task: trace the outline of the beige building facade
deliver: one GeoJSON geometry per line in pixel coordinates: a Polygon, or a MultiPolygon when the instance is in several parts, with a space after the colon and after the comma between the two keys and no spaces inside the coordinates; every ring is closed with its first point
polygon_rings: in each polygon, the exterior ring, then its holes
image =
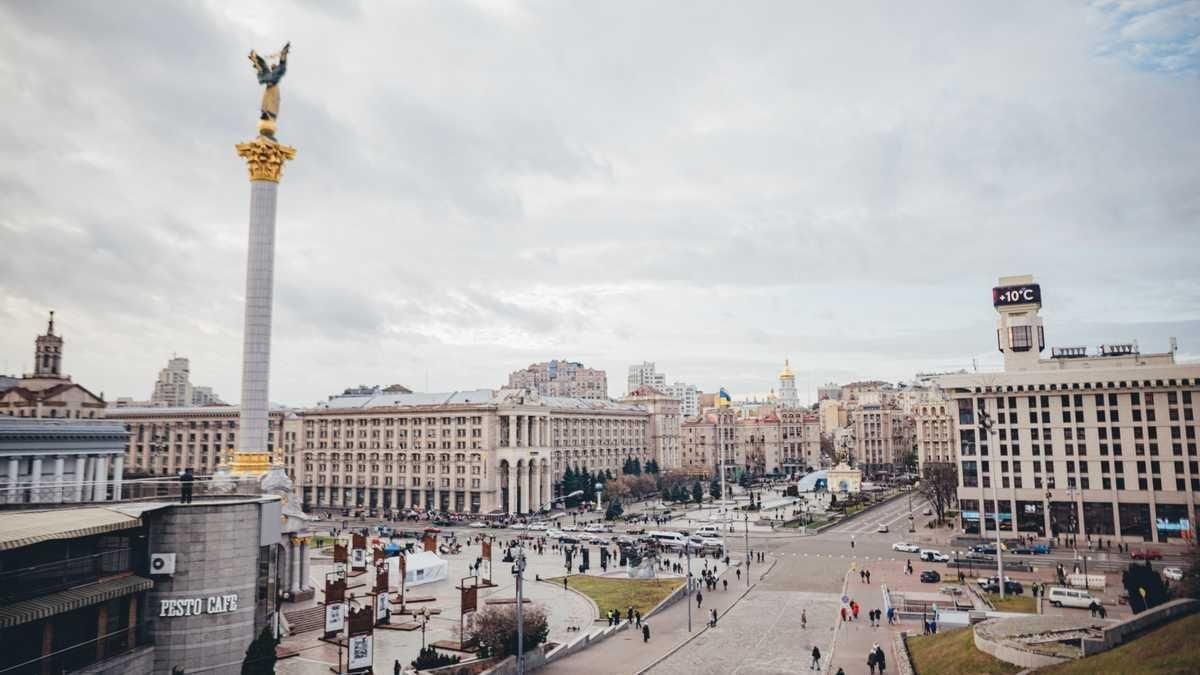
{"type": "Polygon", "coordinates": [[[656,388],[646,385],[638,385],[621,402],[643,406],[651,413],[650,444],[653,450],[653,456],[661,471],[672,471],[681,468],[681,459],[680,452],[682,416],[681,411],[682,401],[656,388]]]}
{"type": "MultiPolygon", "coordinates": [[[[189,467],[198,475],[211,475],[220,464],[231,462],[239,430],[239,408],[234,405],[178,407],[111,407],[103,412],[107,419],[123,423],[130,435],[125,459],[126,471],[133,476],[175,475],[189,467]]],[[[270,411],[268,441],[276,463],[283,463],[286,455],[283,440],[284,421],[291,415],[290,411],[278,408],[270,411]]]]}
{"type": "Polygon", "coordinates": [[[459,391],[447,394],[405,394],[335,397],[321,407],[298,412],[300,431],[293,468],[295,485],[308,509],[372,508],[433,510],[446,512],[527,514],[550,504],[566,467],[619,472],[626,458],[635,458],[643,463],[652,458],[652,414],[645,406],[571,397],[544,396],[527,389],[459,391]]]}
{"type": "Polygon", "coordinates": [[[558,396],[604,400],[608,400],[607,377],[605,371],[585,367],[582,363],[562,360],[553,360],[532,364],[527,368],[510,373],[507,389],[529,389],[545,396],[558,396]]]}
{"type": "Polygon", "coordinates": [[[1123,541],[1177,541],[1196,530],[1196,504],[1200,499],[1200,457],[1197,453],[1197,409],[1200,405],[1200,364],[1175,362],[1174,343],[1166,353],[1142,354],[1135,345],[1103,345],[1092,353],[1083,347],[1054,348],[1050,359],[1039,358],[1045,344],[1041,317],[1041,287],[1030,277],[1004,277],[993,291],[993,303],[998,313],[998,346],[1005,358],[1004,372],[954,375],[939,378],[939,383],[951,395],[957,425],[959,488],[963,530],[978,533],[982,514],[987,529],[1009,536],[1032,533],[1123,541]],[[985,414],[994,423],[990,433],[983,424],[985,414]]]}
{"type": "Polygon", "coordinates": [[[883,405],[871,404],[850,408],[849,416],[852,433],[851,457],[855,466],[862,469],[866,477],[881,474],[894,474],[902,472],[905,455],[912,451],[915,439],[912,418],[893,403],[883,405]]]}
{"type": "Polygon", "coordinates": [[[55,334],[54,313],[50,312],[46,333],[35,338],[34,370],[20,378],[0,378],[0,414],[15,417],[77,419],[94,419],[102,417],[106,405],[103,399],[82,386],[71,381],[71,377],[62,373],[63,346],[64,342],[62,336],[55,334]]]}
{"type": "Polygon", "coordinates": [[[720,458],[724,456],[726,465],[758,475],[778,472],[787,474],[800,473],[821,466],[820,447],[820,420],[816,413],[802,409],[764,407],[758,416],[740,417],[734,408],[722,407],[708,410],[699,417],[686,420],[682,426],[682,470],[692,475],[703,476],[718,475],[720,458]]]}

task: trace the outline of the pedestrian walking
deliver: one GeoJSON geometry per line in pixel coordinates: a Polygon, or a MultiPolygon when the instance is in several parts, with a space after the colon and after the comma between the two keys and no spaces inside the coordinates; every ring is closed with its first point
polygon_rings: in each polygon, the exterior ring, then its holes
{"type": "Polygon", "coordinates": [[[842,606],[840,609],[841,620],[843,623],[846,622],[847,618],[847,610],[845,606],[842,606]]]}
{"type": "Polygon", "coordinates": [[[857,620],[859,613],[860,607],[857,602],[852,600],[851,603],[851,608],[853,615],[853,619],[857,620]]]}
{"type": "Polygon", "coordinates": [[[188,466],[178,478],[181,486],[181,503],[192,503],[193,484],[195,479],[192,468],[188,466]]]}
{"type": "Polygon", "coordinates": [[[874,650],[869,650],[867,658],[867,664],[869,668],[871,675],[875,675],[876,663],[876,654],[874,650]]]}
{"type": "Polygon", "coordinates": [[[821,654],[819,648],[816,646],[814,646],[811,653],[812,659],[811,670],[820,670],[820,664],[821,654]]]}
{"type": "Polygon", "coordinates": [[[859,571],[860,575],[860,583],[865,583],[865,570],[861,570],[859,571]]]}
{"type": "Polygon", "coordinates": [[[865,570],[866,583],[868,584],[872,583],[871,582],[871,574],[869,570],[865,570]]]}
{"type": "Polygon", "coordinates": [[[736,570],[736,575],[738,580],[740,581],[741,576],[741,572],[740,567],[736,570]]]}
{"type": "Polygon", "coordinates": [[[650,628],[648,623],[643,623],[641,629],[642,627],[643,640],[646,644],[650,638],[650,628]]]}
{"type": "Polygon", "coordinates": [[[697,602],[697,608],[700,608],[702,603],[703,597],[702,593],[701,592],[697,592],[696,598],[697,602]]]}
{"type": "Polygon", "coordinates": [[[393,669],[394,675],[400,675],[402,668],[400,663],[398,659],[394,660],[394,665],[393,669]]]}
{"type": "Polygon", "coordinates": [[[714,628],[717,624],[718,618],[718,614],[716,608],[710,609],[711,615],[710,625],[714,628]]]}
{"type": "Polygon", "coordinates": [[[635,622],[635,627],[641,628],[642,622],[642,618],[639,610],[635,612],[634,616],[635,622]]]}
{"type": "Polygon", "coordinates": [[[563,578],[563,587],[565,591],[568,587],[568,579],[565,575],[563,578]]]}
{"type": "Polygon", "coordinates": [[[876,664],[879,670],[880,675],[883,675],[886,669],[886,659],[885,654],[881,647],[877,645],[875,646],[876,664]]]}
{"type": "Polygon", "coordinates": [[[722,579],[723,586],[723,590],[727,591],[728,589],[728,580],[726,579],[722,579]]]}
{"type": "Polygon", "coordinates": [[[806,610],[802,609],[800,620],[800,624],[802,629],[806,629],[807,619],[806,614],[806,610]]]}

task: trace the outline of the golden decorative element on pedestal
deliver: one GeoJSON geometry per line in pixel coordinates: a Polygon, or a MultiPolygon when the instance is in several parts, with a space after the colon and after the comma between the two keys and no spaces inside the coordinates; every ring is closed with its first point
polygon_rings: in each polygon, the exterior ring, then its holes
{"type": "Polygon", "coordinates": [[[271,469],[271,452],[247,452],[237,451],[234,456],[229,468],[233,475],[263,475],[271,469]]]}
{"type": "Polygon", "coordinates": [[[247,162],[251,181],[265,180],[278,183],[281,177],[284,162],[293,159],[296,152],[295,148],[278,143],[263,136],[260,136],[249,142],[236,145],[238,155],[244,158],[247,162]]]}

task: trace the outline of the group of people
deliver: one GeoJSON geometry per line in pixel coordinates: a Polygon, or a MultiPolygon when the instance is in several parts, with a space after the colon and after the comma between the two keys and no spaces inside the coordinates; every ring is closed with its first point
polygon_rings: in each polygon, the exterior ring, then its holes
{"type": "MultiPolygon", "coordinates": [[[[635,627],[643,627],[641,611],[631,606],[626,609],[625,617],[627,621],[635,623],[635,627]]],[[[618,609],[612,609],[606,614],[609,626],[615,626],[619,624],[622,619],[622,612],[618,609]]]]}
{"type": "Polygon", "coordinates": [[[886,657],[884,652],[878,643],[874,643],[870,651],[868,652],[867,661],[868,666],[872,675],[878,670],[881,675],[886,671],[886,657]]]}
{"type": "Polygon", "coordinates": [[[860,582],[862,583],[871,584],[871,574],[869,570],[864,569],[860,571],[860,582]]]}

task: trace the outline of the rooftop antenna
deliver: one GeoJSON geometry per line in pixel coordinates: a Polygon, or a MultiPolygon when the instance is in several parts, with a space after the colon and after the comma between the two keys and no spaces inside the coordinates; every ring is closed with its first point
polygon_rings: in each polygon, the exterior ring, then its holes
{"type": "Polygon", "coordinates": [[[977,358],[973,356],[972,361],[973,372],[978,372],[977,358]]]}

